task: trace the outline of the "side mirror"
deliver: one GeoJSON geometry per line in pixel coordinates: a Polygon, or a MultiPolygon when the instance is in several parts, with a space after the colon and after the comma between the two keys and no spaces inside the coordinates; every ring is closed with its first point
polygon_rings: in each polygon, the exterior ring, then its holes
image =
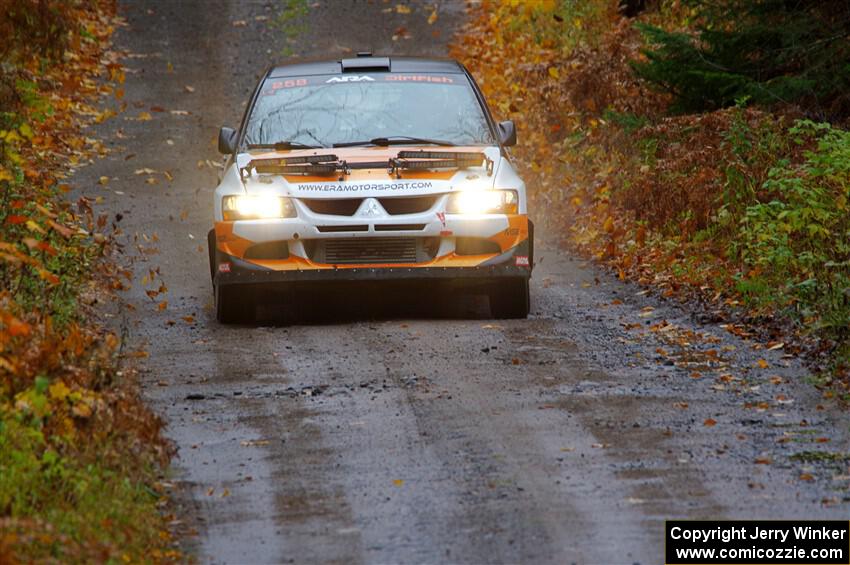
{"type": "Polygon", "coordinates": [[[221,154],[228,155],[235,153],[237,140],[237,131],[228,127],[221,127],[218,139],[218,150],[221,154]]]}
{"type": "Polygon", "coordinates": [[[512,146],[516,145],[517,141],[516,127],[513,121],[507,120],[509,121],[503,121],[497,124],[500,139],[499,139],[501,146],[512,146]]]}

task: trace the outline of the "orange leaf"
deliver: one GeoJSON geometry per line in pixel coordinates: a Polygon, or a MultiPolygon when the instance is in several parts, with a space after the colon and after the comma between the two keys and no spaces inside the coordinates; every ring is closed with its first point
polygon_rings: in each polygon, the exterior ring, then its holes
{"type": "Polygon", "coordinates": [[[9,334],[15,337],[20,336],[25,336],[30,334],[31,330],[30,325],[17,319],[13,317],[7,322],[8,330],[9,334]]]}
{"type": "Polygon", "coordinates": [[[74,234],[74,230],[59,223],[52,220],[47,220],[47,225],[48,225],[59,233],[63,238],[68,239],[74,234]]]}

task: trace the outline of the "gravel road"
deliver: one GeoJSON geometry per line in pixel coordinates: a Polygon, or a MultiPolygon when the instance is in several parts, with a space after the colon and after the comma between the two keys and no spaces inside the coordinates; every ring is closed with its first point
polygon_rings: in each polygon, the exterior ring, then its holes
{"type": "Polygon", "coordinates": [[[378,53],[443,54],[453,32],[463,33],[464,3],[439,2],[437,23],[427,23],[434,2],[407,4],[411,13],[384,1],[311,0],[309,14],[287,31],[270,25],[285,2],[205,0],[119,2],[129,25],[116,33],[116,47],[126,51],[125,111],[93,131],[107,142],[112,154],[76,174],[78,192],[100,200],[99,210],[122,215],[124,261],[133,263],[137,277],[123,304],[111,304],[105,314],[127,331],[130,349],[145,349],[150,356],[140,361],[145,393],[179,450],[175,463],[176,496],[198,533],[184,543],[203,563],[271,562],[660,563],[665,518],[848,518],[847,462],[816,454],[849,452],[848,416],[822,400],[798,361],[713,325],[698,325],[685,307],[659,300],[542,242],[532,284],[532,315],[525,321],[489,321],[484,302],[428,294],[379,296],[361,289],[302,299],[316,305],[313,317],[297,325],[274,324],[274,305],[256,326],[223,327],[214,320],[205,245],[219,160],[214,147],[219,125],[237,125],[257,75],[286,49],[303,56],[333,56],[369,48],[378,53]],[[144,293],[162,284],[168,289],[153,301],[144,293]]]}

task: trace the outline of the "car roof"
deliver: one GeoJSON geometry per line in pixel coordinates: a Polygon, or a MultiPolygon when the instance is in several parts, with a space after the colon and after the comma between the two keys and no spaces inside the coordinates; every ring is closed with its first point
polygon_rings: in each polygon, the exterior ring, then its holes
{"type": "Polygon", "coordinates": [[[465,69],[455,60],[444,58],[396,57],[381,57],[359,52],[356,58],[289,63],[272,67],[269,71],[267,78],[297,77],[301,76],[342,74],[348,72],[364,72],[373,71],[399,73],[440,73],[463,74],[465,69]]]}

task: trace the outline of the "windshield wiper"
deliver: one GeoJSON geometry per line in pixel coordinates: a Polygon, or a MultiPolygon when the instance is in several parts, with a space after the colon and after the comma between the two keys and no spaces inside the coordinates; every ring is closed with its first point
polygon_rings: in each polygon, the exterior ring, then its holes
{"type": "Polygon", "coordinates": [[[428,144],[444,146],[455,146],[456,144],[448,141],[414,137],[404,136],[399,135],[397,136],[379,137],[364,141],[360,141],[335,143],[332,146],[336,148],[345,147],[350,147],[366,145],[386,146],[395,145],[404,145],[412,143],[417,144],[428,144]]]}
{"type": "Polygon", "coordinates": [[[280,142],[261,144],[248,144],[247,149],[272,149],[282,151],[282,150],[303,149],[310,149],[321,148],[321,146],[303,144],[298,142],[286,141],[280,141],[280,142]]]}

